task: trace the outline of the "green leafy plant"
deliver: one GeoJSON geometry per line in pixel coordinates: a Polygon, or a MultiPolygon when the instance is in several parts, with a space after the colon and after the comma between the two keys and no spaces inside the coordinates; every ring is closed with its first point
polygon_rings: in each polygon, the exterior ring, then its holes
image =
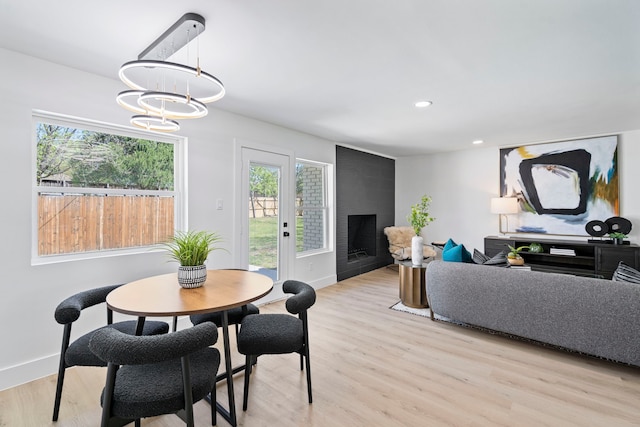
{"type": "Polygon", "coordinates": [[[407,218],[408,221],[414,230],[416,235],[419,236],[422,229],[435,219],[429,215],[429,209],[432,198],[426,195],[423,195],[419,203],[411,206],[411,211],[407,218]]]}
{"type": "Polygon", "coordinates": [[[612,232],[607,235],[613,239],[623,239],[627,237],[627,235],[623,233],[619,232],[612,232]]]}
{"type": "Polygon", "coordinates": [[[216,245],[223,240],[217,233],[205,231],[177,231],[171,239],[163,245],[168,251],[168,255],[174,260],[179,262],[181,266],[198,266],[204,264],[211,251],[224,249],[216,245]]]}
{"type": "Polygon", "coordinates": [[[507,255],[507,258],[511,258],[512,259],[517,258],[521,258],[520,253],[522,251],[525,249],[529,249],[529,245],[524,245],[519,247],[515,247],[510,245],[506,245],[508,246],[510,251],[507,255]]]}

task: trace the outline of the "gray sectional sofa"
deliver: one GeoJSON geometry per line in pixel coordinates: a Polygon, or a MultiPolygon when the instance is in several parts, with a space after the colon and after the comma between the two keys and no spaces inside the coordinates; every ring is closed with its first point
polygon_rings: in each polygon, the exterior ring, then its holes
{"type": "Polygon", "coordinates": [[[427,296],[433,313],[453,321],[489,329],[640,367],[640,285],[600,279],[531,271],[522,271],[464,263],[445,262],[437,260],[428,264],[426,275],[427,296]]]}

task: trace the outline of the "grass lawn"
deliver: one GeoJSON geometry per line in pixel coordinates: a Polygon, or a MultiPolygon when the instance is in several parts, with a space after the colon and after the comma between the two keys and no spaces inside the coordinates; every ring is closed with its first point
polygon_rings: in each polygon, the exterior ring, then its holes
{"type": "MultiPolygon", "coordinates": [[[[249,264],[267,268],[277,268],[277,249],[278,221],[278,217],[264,217],[262,218],[249,218],[249,264]]],[[[302,217],[296,217],[296,251],[302,250],[302,240],[303,236],[302,229],[302,217]]]]}

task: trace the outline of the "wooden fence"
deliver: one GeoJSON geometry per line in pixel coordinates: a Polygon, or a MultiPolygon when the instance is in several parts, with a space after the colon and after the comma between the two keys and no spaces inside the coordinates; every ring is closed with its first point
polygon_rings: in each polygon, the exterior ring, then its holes
{"type": "MultiPolygon", "coordinates": [[[[174,199],[170,197],[140,196],[111,196],[89,195],[62,195],[40,194],[38,202],[38,254],[42,256],[46,255],[65,254],[152,245],[166,240],[174,231],[174,199]]],[[[278,198],[254,197],[249,204],[249,218],[271,217],[278,215],[278,198]]]]}
{"type": "Polygon", "coordinates": [[[256,218],[278,216],[278,198],[270,197],[250,197],[249,204],[249,218],[256,218]]]}
{"type": "MultiPolygon", "coordinates": [[[[257,218],[278,216],[278,197],[250,197],[249,202],[249,218],[257,218]]],[[[302,205],[302,199],[297,196],[295,206],[298,207],[302,205]]],[[[301,215],[300,213],[296,211],[296,215],[301,215]]]]}
{"type": "Polygon", "coordinates": [[[38,206],[38,255],[47,255],[73,253],[150,245],[164,241],[174,233],[174,201],[173,197],[137,196],[60,195],[46,195],[39,195],[38,206]]]}

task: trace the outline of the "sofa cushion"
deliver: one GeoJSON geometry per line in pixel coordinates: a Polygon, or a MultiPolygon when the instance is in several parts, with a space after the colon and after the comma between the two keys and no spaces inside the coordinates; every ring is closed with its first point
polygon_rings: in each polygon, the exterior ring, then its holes
{"type": "Polygon", "coordinates": [[[492,258],[488,256],[481,252],[476,249],[475,248],[472,257],[472,259],[474,263],[482,265],[483,264],[491,259],[492,258]]]}
{"type": "Polygon", "coordinates": [[[637,270],[627,265],[621,261],[613,274],[612,279],[613,281],[633,283],[640,284],[640,271],[637,270]]]}
{"type": "Polygon", "coordinates": [[[463,262],[467,263],[472,262],[472,257],[470,252],[465,248],[463,244],[458,245],[450,238],[445,245],[443,250],[442,257],[443,261],[456,262],[463,262]]]}
{"type": "Polygon", "coordinates": [[[474,248],[474,252],[472,257],[472,261],[477,264],[504,267],[508,266],[507,256],[507,252],[503,251],[499,253],[492,257],[490,257],[481,252],[474,248]]]}

